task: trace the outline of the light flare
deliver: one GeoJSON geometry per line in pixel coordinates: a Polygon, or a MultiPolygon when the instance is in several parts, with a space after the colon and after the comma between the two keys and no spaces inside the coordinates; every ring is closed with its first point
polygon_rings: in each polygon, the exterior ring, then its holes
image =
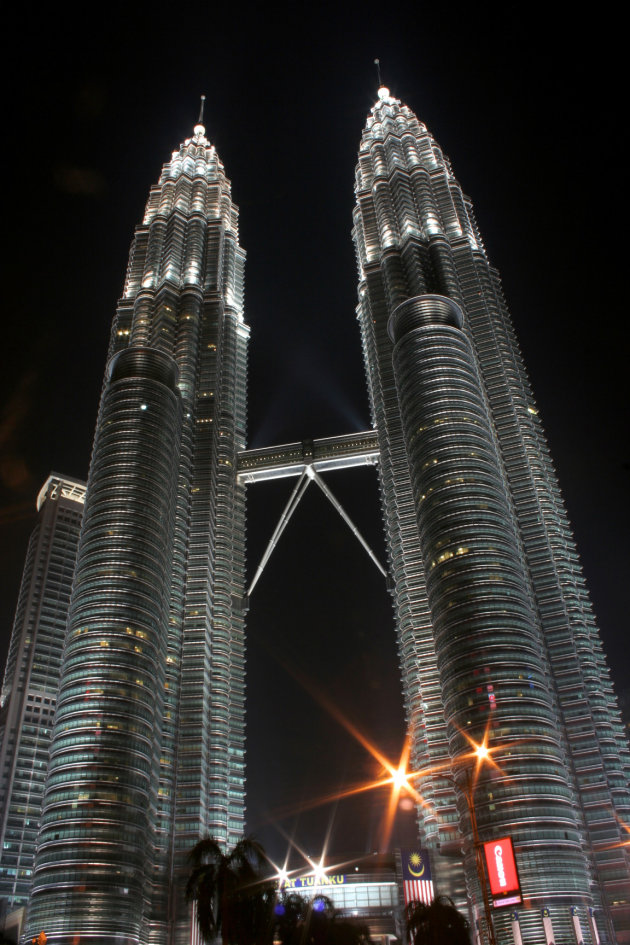
{"type": "MultiPolygon", "coordinates": [[[[379,778],[356,784],[349,788],[313,799],[293,809],[284,812],[284,816],[338,801],[358,794],[392,785],[392,789],[385,818],[384,836],[390,836],[399,796],[402,791],[411,796],[417,804],[427,808],[426,801],[409,781],[430,773],[431,769],[411,773],[407,771],[410,752],[410,740],[407,736],[398,766],[393,765],[371,740],[348,718],[331,699],[320,690],[300,671],[281,660],[283,667],[311,696],[336,721],[377,761],[387,774],[379,778]]],[[[282,812],[276,812],[279,817],[282,812]]]]}
{"type": "Polygon", "coordinates": [[[623,839],[599,848],[602,851],[607,851],[615,849],[630,847],[630,824],[629,824],[622,820],[617,812],[613,812],[616,820],[623,833],[626,833],[626,839],[623,839]]]}
{"type": "MultiPolygon", "coordinates": [[[[428,810],[434,810],[415,787],[413,781],[433,775],[452,777],[452,772],[467,762],[473,762],[472,780],[474,785],[483,766],[488,765],[501,773],[505,774],[492,755],[506,748],[507,744],[490,745],[490,723],[486,728],[481,742],[477,742],[464,731],[459,730],[469,743],[471,750],[457,757],[453,762],[449,760],[415,771],[408,771],[408,765],[411,748],[410,739],[407,735],[398,765],[393,764],[379,749],[341,710],[329,697],[318,689],[304,674],[280,660],[285,669],[311,696],[332,717],[378,762],[385,773],[380,777],[356,784],[340,791],[319,796],[290,809],[274,812],[280,820],[287,816],[328,804],[338,802],[343,799],[391,785],[389,797],[383,820],[382,837],[382,848],[387,850],[401,795],[410,797],[418,805],[428,810]]],[[[317,866],[304,854],[302,854],[314,870],[317,866]]],[[[328,844],[331,828],[329,826],[326,839],[328,844]]],[[[518,743],[510,741],[509,748],[518,743]]]]}
{"type": "Polygon", "coordinates": [[[489,744],[490,734],[490,722],[487,723],[482,740],[478,742],[474,739],[466,732],[459,728],[460,733],[466,738],[471,747],[471,751],[457,757],[454,767],[456,769],[462,765],[466,761],[474,762],[474,769],[472,773],[473,783],[476,783],[483,765],[487,765],[505,775],[505,773],[498,763],[493,759],[493,754],[502,749],[505,749],[506,745],[502,744],[494,745],[491,748],[489,744]]]}

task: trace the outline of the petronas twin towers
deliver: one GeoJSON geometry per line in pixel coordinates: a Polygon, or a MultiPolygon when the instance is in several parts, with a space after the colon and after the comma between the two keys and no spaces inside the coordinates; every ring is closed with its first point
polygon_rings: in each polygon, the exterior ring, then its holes
{"type": "MultiPolygon", "coordinates": [[[[355,186],[354,236],[359,272],[358,311],[374,430],[364,435],[378,458],[413,766],[425,805],[419,808],[420,841],[432,858],[437,891],[468,902],[485,935],[470,806],[471,789],[480,841],[513,837],[524,903],[494,914],[498,942],[576,941],[576,928],[585,943],[629,941],[627,821],[630,817],[629,758],[608,673],[551,459],[496,272],[488,262],[471,208],[436,141],[408,108],[382,87],[362,134],[355,186]],[[484,766],[471,783],[470,745],[487,738],[496,765],[484,766]]],[[[238,214],[223,167],[201,123],[162,169],[132,243],[125,288],[115,316],[96,432],[72,594],[28,919],[28,938],[45,928],[49,943],[152,945],[191,942],[190,920],[180,881],[186,853],[207,832],[230,847],[243,834],[245,791],[245,490],[259,459],[245,450],[247,326],[243,309],[244,252],[238,242],[238,214]]],[[[299,473],[317,467],[312,457],[277,447],[276,462],[299,473]]],[[[353,448],[341,437],[336,459],[353,448]]]]}

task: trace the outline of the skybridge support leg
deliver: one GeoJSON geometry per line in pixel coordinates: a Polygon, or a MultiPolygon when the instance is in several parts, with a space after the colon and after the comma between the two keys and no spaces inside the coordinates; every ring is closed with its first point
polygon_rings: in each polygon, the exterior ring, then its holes
{"type": "Polygon", "coordinates": [[[352,521],[326,484],[311,465],[305,467],[284,509],[265,551],[247,592],[247,598],[249,598],[283,532],[311,481],[315,481],[325,496],[337,511],[353,533],[383,576],[387,579],[387,573],[370,548],[356,526],[352,521]]]}
{"type": "Polygon", "coordinates": [[[278,542],[292,515],[311,481],[306,471],[311,467],[307,467],[301,475],[286,505],[275,529],[270,539],[257,570],[247,592],[247,597],[251,596],[252,592],[260,577],[266,564],[278,542]]]}
{"type": "Polygon", "coordinates": [[[334,496],[324,481],[312,467],[307,467],[306,474],[314,480],[351,530],[383,576],[387,579],[387,573],[370,548],[359,531],[336,498],[334,496]]]}

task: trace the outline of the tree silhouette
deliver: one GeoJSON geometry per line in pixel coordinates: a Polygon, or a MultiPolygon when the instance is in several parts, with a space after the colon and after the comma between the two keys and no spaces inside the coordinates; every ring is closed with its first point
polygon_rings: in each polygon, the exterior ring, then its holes
{"type": "Polygon", "coordinates": [[[201,935],[207,943],[221,935],[223,945],[264,945],[268,938],[272,923],[272,912],[275,895],[274,885],[261,879],[260,870],[265,858],[263,847],[252,838],[244,838],[225,854],[215,839],[207,837],[198,842],[189,854],[191,870],[186,889],[186,897],[197,904],[197,921],[201,935]]]}
{"type": "Polygon", "coordinates": [[[414,945],[470,945],[470,935],[468,922],[457,910],[449,897],[442,896],[435,898],[430,906],[418,901],[409,902],[405,911],[407,931],[409,940],[414,945]]]}
{"type": "Polygon", "coordinates": [[[204,941],[210,943],[220,936],[223,945],[272,945],[273,940],[285,945],[371,945],[367,927],[339,916],[330,899],[322,894],[309,900],[293,892],[284,892],[278,899],[276,880],[262,877],[261,868],[266,859],[262,846],[251,838],[243,838],[229,853],[224,853],[218,842],[209,836],[196,843],[189,855],[191,870],[186,889],[186,897],[197,904],[197,923],[204,941]]]}
{"type": "Polygon", "coordinates": [[[285,945],[370,945],[368,927],[340,917],[329,898],[321,895],[309,900],[294,893],[284,893],[274,907],[275,925],[275,939],[285,945]]]}
{"type": "Polygon", "coordinates": [[[283,945],[298,945],[301,937],[301,930],[308,911],[309,903],[305,898],[295,893],[288,893],[284,892],[274,907],[274,919],[277,936],[283,945]]]}

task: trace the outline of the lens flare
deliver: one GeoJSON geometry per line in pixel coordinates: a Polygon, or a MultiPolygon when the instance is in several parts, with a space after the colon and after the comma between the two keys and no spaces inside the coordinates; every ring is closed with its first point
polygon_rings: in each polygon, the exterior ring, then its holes
{"type": "MultiPolygon", "coordinates": [[[[477,742],[465,732],[461,732],[470,745],[470,750],[453,759],[415,771],[408,768],[412,742],[407,735],[398,764],[392,763],[380,750],[341,710],[334,702],[300,671],[279,659],[284,668],[311,696],[332,717],[379,763],[383,774],[371,780],[362,781],[342,790],[312,798],[293,807],[275,811],[273,818],[276,822],[276,827],[284,833],[277,821],[304,811],[329,804],[336,804],[345,799],[360,794],[389,787],[390,791],[383,818],[381,834],[381,849],[387,850],[401,798],[414,803],[434,813],[433,809],[413,784],[417,780],[435,775],[452,780],[455,770],[468,767],[474,785],[482,767],[487,765],[505,774],[492,756],[502,749],[506,750],[515,745],[517,741],[489,747],[490,725],[487,726],[481,742],[477,742]]],[[[301,853],[315,872],[319,865],[311,861],[291,840],[291,844],[301,853]]],[[[332,832],[332,821],[326,834],[326,848],[332,832]]]]}

